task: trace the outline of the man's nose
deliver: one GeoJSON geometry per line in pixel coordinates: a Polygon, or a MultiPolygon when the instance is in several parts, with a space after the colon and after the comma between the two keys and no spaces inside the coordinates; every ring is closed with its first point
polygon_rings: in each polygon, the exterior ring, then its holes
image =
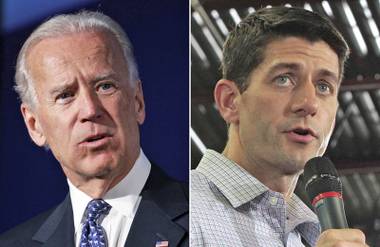
{"type": "Polygon", "coordinates": [[[308,82],[302,84],[297,88],[296,88],[294,93],[293,96],[291,107],[291,111],[300,117],[304,117],[309,115],[313,116],[317,113],[319,106],[318,96],[317,95],[316,88],[313,82],[309,81],[306,81],[308,82]]]}
{"type": "Polygon", "coordinates": [[[100,101],[96,93],[94,92],[87,91],[83,92],[80,98],[79,105],[79,114],[80,120],[81,122],[92,121],[101,117],[102,115],[102,106],[100,101]]]}

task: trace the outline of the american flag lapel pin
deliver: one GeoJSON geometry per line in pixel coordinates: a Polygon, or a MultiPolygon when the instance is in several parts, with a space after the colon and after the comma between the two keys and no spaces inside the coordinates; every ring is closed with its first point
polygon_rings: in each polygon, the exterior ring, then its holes
{"type": "Polygon", "coordinates": [[[169,241],[165,241],[167,240],[163,241],[157,241],[155,247],[169,247],[169,241]]]}

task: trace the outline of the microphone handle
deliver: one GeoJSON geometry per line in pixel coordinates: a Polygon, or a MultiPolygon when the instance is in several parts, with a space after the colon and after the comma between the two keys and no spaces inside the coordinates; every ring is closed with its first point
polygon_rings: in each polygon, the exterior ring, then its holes
{"type": "Polygon", "coordinates": [[[346,218],[343,201],[341,198],[333,197],[329,197],[318,200],[315,204],[314,207],[319,220],[321,225],[322,231],[329,229],[341,229],[348,228],[347,220],[346,218]]]}

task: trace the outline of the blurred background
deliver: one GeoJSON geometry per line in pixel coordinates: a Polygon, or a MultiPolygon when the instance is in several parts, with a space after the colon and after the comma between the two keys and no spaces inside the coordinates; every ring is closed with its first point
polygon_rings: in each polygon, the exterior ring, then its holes
{"type": "Polygon", "coordinates": [[[3,0],[1,6],[1,40],[0,123],[0,195],[0,233],[60,202],[65,196],[68,190],[66,180],[58,163],[51,153],[33,144],[26,131],[19,108],[19,101],[13,89],[16,57],[23,43],[32,31],[44,20],[57,14],[75,12],[81,9],[98,10],[110,16],[123,26],[133,44],[143,86],[147,115],[146,120],[141,129],[142,147],[148,158],[167,172],[170,176],[188,182],[189,138],[188,132],[189,120],[189,86],[188,82],[189,72],[189,27],[188,23],[189,3],[184,0],[130,0],[126,1],[118,0],[99,1],[93,0],[3,0]]]}
{"type": "MultiPolygon", "coordinates": [[[[246,15],[264,7],[281,6],[296,6],[317,12],[331,19],[344,36],[351,48],[351,54],[339,96],[340,105],[336,119],[336,127],[331,139],[326,155],[332,159],[341,175],[344,191],[343,197],[345,202],[346,212],[350,226],[363,229],[367,235],[368,243],[372,246],[380,246],[380,38],[379,34],[380,24],[380,0],[323,0],[294,1],[272,0],[260,1],[238,0],[233,1],[213,0],[192,0],[191,5],[191,128],[190,132],[191,140],[191,167],[195,168],[206,148],[222,151],[227,140],[226,124],[219,115],[213,99],[213,88],[215,84],[221,77],[220,65],[222,54],[222,45],[230,29],[240,22],[246,15]]],[[[306,202],[306,196],[303,190],[301,179],[295,192],[306,202]]]]}

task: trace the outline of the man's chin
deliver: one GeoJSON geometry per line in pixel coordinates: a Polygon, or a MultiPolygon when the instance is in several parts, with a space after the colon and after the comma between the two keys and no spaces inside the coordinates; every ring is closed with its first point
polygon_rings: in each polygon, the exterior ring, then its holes
{"type": "Polygon", "coordinates": [[[303,154],[298,153],[294,155],[287,155],[289,156],[283,159],[282,166],[283,174],[286,175],[294,175],[298,174],[303,171],[304,168],[307,161],[316,156],[313,155],[303,154]]]}
{"type": "Polygon", "coordinates": [[[109,167],[103,167],[105,168],[101,168],[95,169],[85,170],[81,172],[80,173],[81,176],[87,180],[96,178],[99,179],[107,179],[111,176],[112,172],[112,169],[109,167]]]}
{"type": "Polygon", "coordinates": [[[112,172],[115,168],[115,166],[112,158],[108,157],[94,157],[94,158],[86,160],[86,164],[83,168],[82,172],[84,176],[94,178],[107,178],[112,172]]]}
{"type": "Polygon", "coordinates": [[[318,149],[315,145],[311,144],[305,145],[301,145],[295,144],[297,145],[289,145],[283,149],[288,160],[289,159],[290,160],[298,166],[304,166],[308,160],[317,156],[318,156],[318,152],[317,149],[318,149]]]}

